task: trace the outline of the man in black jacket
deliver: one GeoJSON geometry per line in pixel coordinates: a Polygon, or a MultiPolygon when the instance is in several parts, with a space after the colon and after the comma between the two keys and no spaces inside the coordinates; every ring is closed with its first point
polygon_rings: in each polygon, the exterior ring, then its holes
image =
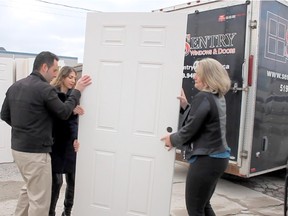
{"type": "Polygon", "coordinates": [[[59,58],[53,53],[45,51],[36,56],[33,67],[33,72],[27,77],[14,83],[8,90],[1,109],[1,119],[11,126],[12,130],[11,146],[13,157],[19,169],[25,183],[21,190],[17,206],[15,212],[15,216],[47,216],[50,207],[52,178],[51,171],[51,159],[49,153],[53,144],[52,137],[52,118],[56,117],[64,120],[68,118],[78,103],[82,92],[91,82],[91,78],[87,75],[82,77],[77,83],[74,89],[67,100],[63,103],[58,96],[55,88],[50,85],[50,81],[57,75],[59,58]]]}

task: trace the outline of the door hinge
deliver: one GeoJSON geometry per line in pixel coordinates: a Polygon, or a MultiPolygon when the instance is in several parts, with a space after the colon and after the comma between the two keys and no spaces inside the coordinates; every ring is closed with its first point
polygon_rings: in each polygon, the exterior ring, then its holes
{"type": "Polygon", "coordinates": [[[248,158],[248,151],[247,150],[243,150],[240,154],[240,157],[246,159],[248,158]]]}
{"type": "Polygon", "coordinates": [[[256,29],[257,27],[257,20],[250,20],[249,27],[252,29],[256,29]]]}

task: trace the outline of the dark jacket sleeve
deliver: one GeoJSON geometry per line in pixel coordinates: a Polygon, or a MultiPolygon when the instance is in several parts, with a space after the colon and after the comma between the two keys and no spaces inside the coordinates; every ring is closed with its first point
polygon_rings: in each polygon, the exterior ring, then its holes
{"type": "Polygon", "coordinates": [[[207,117],[211,108],[210,109],[210,104],[207,98],[202,96],[202,94],[201,94],[197,96],[196,96],[193,101],[190,108],[189,113],[183,127],[180,128],[178,132],[171,134],[171,142],[173,146],[181,148],[183,145],[190,144],[198,136],[201,131],[201,129],[204,125],[207,117]]]}
{"type": "Polygon", "coordinates": [[[179,130],[184,126],[186,121],[189,114],[189,113],[191,106],[189,103],[185,109],[184,110],[181,106],[180,111],[178,125],[178,130],[179,130]]]}
{"type": "Polygon", "coordinates": [[[11,119],[10,110],[7,98],[5,98],[3,104],[2,103],[1,114],[1,119],[7,123],[7,124],[11,125],[11,119]]]}
{"type": "MultiPolygon", "coordinates": [[[[73,141],[76,139],[78,139],[78,126],[79,116],[78,114],[74,114],[74,112],[72,112],[72,113],[68,120],[68,124],[70,129],[70,135],[73,141]]],[[[65,94],[65,99],[61,101],[65,101],[68,99],[71,94],[73,90],[74,89],[70,89],[66,95],[65,94]]]]}
{"type": "MultiPolygon", "coordinates": [[[[78,122],[79,116],[78,114],[74,114],[74,112],[72,112],[72,113],[68,119],[66,120],[66,124],[69,130],[69,135],[73,141],[78,138],[78,122]]],[[[66,94],[62,92],[58,89],[58,96],[61,101],[64,102],[68,99],[72,92],[72,89],[69,90],[66,94]]],[[[59,131],[55,131],[56,133],[59,131]]]]}
{"type": "Polygon", "coordinates": [[[59,99],[57,92],[55,88],[50,88],[46,91],[42,91],[46,94],[43,98],[46,98],[45,104],[49,110],[55,114],[57,118],[64,120],[67,120],[72,113],[73,109],[75,108],[78,103],[79,105],[79,100],[81,95],[80,91],[76,90],[75,89],[71,91],[71,93],[67,99],[64,103],[59,99]]]}
{"type": "Polygon", "coordinates": [[[78,115],[74,115],[73,112],[69,119],[69,125],[71,133],[71,136],[73,140],[77,139],[78,137],[78,119],[79,119],[78,115]]]}

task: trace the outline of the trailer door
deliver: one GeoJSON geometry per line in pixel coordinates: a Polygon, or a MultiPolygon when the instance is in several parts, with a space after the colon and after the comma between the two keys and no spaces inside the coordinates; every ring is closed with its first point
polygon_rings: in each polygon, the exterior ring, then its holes
{"type": "Polygon", "coordinates": [[[185,14],[127,13],[93,13],[88,15],[87,24],[83,74],[91,74],[94,83],[84,92],[81,103],[85,109],[85,114],[80,120],[79,137],[81,148],[77,160],[75,210],[75,215],[124,216],[160,216],[169,215],[173,173],[174,167],[175,151],[167,152],[160,138],[167,133],[166,128],[169,126],[176,130],[178,121],[179,103],[177,97],[180,93],[182,80],[181,72],[184,56],[183,52],[187,18],[185,14]]]}
{"type": "Polygon", "coordinates": [[[195,60],[210,57],[220,61],[227,70],[232,81],[231,91],[230,90],[226,96],[227,108],[227,139],[228,143],[231,148],[231,158],[229,159],[236,161],[238,157],[240,118],[241,113],[242,93],[241,88],[243,84],[242,67],[244,60],[246,25],[247,4],[239,5],[205,11],[200,10],[195,13],[188,15],[187,31],[185,52],[186,54],[184,64],[183,77],[183,87],[188,100],[191,102],[194,96],[198,91],[194,87],[194,83],[193,76],[195,72],[193,67],[195,60]],[[234,86],[235,91],[232,90],[234,86]]]}
{"type": "Polygon", "coordinates": [[[258,172],[266,172],[285,167],[288,159],[288,83],[288,8],[287,4],[276,1],[261,1],[259,27],[259,52],[257,69],[258,73],[257,78],[257,85],[253,139],[253,146],[251,156],[251,162],[250,173],[254,174],[258,172]]]}

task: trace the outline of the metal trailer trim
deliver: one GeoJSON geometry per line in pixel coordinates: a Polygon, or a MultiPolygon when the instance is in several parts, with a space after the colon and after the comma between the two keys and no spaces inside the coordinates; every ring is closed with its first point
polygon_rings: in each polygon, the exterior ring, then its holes
{"type": "MultiPolygon", "coordinates": [[[[246,141],[245,138],[246,131],[250,131],[249,130],[246,126],[250,124],[246,122],[251,118],[246,119],[246,115],[250,110],[249,108],[248,110],[249,97],[248,97],[251,86],[248,86],[248,74],[249,62],[250,50],[248,49],[250,46],[251,29],[250,28],[250,21],[252,17],[252,4],[250,3],[247,7],[246,28],[246,36],[245,46],[244,63],[242,68],[243,86],[245,89],[246,87],[248,91],[243,91],[242,96],[241,110],[240,119],[239,133],[238,146],[238,153],[237,164],[239,168],[237,176],[238,175],[246,175],[246,174],[245,170],[242,174],[243,166],[243,161],[248,159],[243,156],[243,152],[249,152],[245,146],[246,141]]],[[[232,165],[230,160],[229,165],[234,166],[232,165]]],[[[251,143],[252,141],[252,136],[251,138],[251,143]]]]}
{"type": "MultiPolygon", "coordinates": [[[[245,118],[245,123],[243,126],[243,132],[242,151],[247,151],[247,158],[243,159],[240,167],[239,174],[241,176],[250,176],[251,154],[252,150],[253,138],[254,127],[255,107],[256,93],[258,69],[257,65],[258,63],[258,54],[259,42],[257,39],[259,32],[259,27],[252,29],[247,25],[247,29],[249,29],[249,36],[246,41],[247,45],[246,50],[249,53],[245,56],[249,58],[249,55],[253,55],[254,57],[253,67],[254,69],[252,76],[252,86],[249,86],[246,101],[246,113],[241,113],[241,117],[245,118]]],[[[252,1],[250,5],[250,21],[254,20],[259,21],[260,11],[260,1],[252,1]]],[[[249,25],[250,23],[248,20],[247,24],[249,25]]]]}

